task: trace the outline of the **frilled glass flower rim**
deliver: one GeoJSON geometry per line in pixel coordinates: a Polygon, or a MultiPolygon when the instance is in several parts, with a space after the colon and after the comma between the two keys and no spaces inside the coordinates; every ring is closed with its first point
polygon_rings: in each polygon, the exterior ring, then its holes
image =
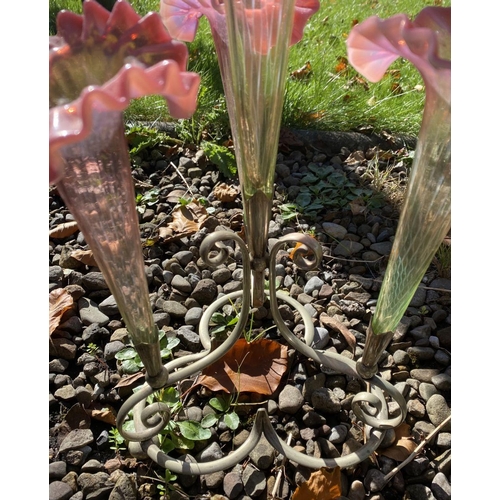
{"type": "MultiPolygon", "coordinates": [[[[225,22],[223,22],[225,15],[223,0],[161,0],[160,14],[169,32],[176,39],[188,42],[193,41],[197,30],[200,17],[204,15],[209,20],[212,30],[215,30],[224,39],[225,22]]],[[[319,10],[320,4],[319,0],[295,0],[294,13],[294,21],[291,38],[292,45],[301,40],[305,26],[312,15],[319,10]]],[[[274,4],[279,5],[290,0],[259,0],[260,8],[247,8],[248,11],[264,11],[274,4]]]]}
{"type": "Polygon", "coordinates": [[[93,0],[84,0],[82,16],[65,10],[60,12],[57,19],[58,35],[49,38],[49,99],[53,104],[49,111],[49,181],[54,184],[62,174],[62,161],[58,153],[60,146],[82,140],[89,135],[92,125],[92,109],[123,111],[129,104],[131,99],[149,95],[161,95],[166,99],[170,114],[175,118],[188,118],[195,112],[200,76],[194,73],[184,71],[188,57],[187,47],[181,42],[173,40],[165,29],[158,14],[151,13],[141,18],[125,0],[118,0],[110,12],[93,0]]]}
{"type": "Polygon", "coordinates": [[[446,100],[450,99],[451,62],[450,58],[451,34],[451,7],[425,7],[412,22],[406,14],[398,14],[386,19],[381,19],[376,16],[371,17],[353,27],[347,40],[348,60],[353,67],[370,81],[377,82],[382,78],[390,65],[399,57],[403,57],[410,61],[421,74],[427,88],[432,88],[446,100]]]}

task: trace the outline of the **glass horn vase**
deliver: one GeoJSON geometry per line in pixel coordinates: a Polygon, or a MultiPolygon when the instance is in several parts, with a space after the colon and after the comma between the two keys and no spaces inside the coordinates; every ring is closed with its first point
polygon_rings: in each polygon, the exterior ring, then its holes
{"type": "Polygon", "coordinates": [[[264,275],[267,264],[267,243],[273,196],[273,186],[289,53],[294,17],[294,0],[268,2],[264,6],[260,0],[224,2],[227,31],[228,52],[219,50],[219,58],[233,138],[244,209],[245,235],[252,262],[252,302],[255,308],[265,302],[264,275]]]}
{"type": "Polygon", "coordinates": [[[126,173],[130,168],[130,164],[121,111],[111,111],[94,107],[90,134],[84,140],[59,147],[59,153],[65,164],[65,175],[56,184],[59,193],[74,216],[115,299],[134,344],[145,366],[149,378],[153,379],[164,372],[160,353],[157,327],[153,319],[144,265],[135,199],[135,192],[132,175],[126,173]]]}

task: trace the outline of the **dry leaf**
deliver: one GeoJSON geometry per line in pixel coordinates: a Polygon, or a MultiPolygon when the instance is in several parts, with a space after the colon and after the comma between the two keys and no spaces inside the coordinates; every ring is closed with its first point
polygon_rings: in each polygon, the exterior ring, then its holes
{"type": "Polygon", "coordinates": [[[410,438],[411,434],[411,427],[404,422],[395,429],[396,439],[395,444],[385,449],[380,449],[376,452],[399,462],[406,460],[417,447],[417,443],[410,438]]]}
{"type": "Polygon", "coordinates": [[[353,215],[357,215],[362,214],[366,211],[366,205],[363,199],[361,198],[356,198],[349,203],[350,208],[353,215]]]}
{"type": "Polygon", "coordinates": [[[302,67],[297,70],[293,71],[290,75],[292,78],[297,79],[304,79],[308,77],[312,74],[312,68],[311,64],[308,60],[302,67]]]}
{"type": "Polygon", "coordinates": [[[107,423],[111,425],[116,426],[116,410],[110,407],[105,407],[101,408],[95,408],[91,410],[91,416],[93,419],[107,423]]]}
{"type": "Polygon", "coordinates": [[[145,376],[145,374],[141,372],[137,372],[137,373],[132,374],[122,377],[118,383],[114,386],[114,388],[127,387],[132,385],[142,380],[145,376]]]}
{"type": "Polygon", "coordinates": [[[161,227],[158,231],[159,237],[165,240],[165,242],[173,241],[193,234],[199,231],[205,221],[208,217],[208,214],[204,206],[200,204],[197,200],[194,200],[187,205],[180,206],[172,212],[172,221],[165,227],[161,227]]]}
{"type": "Polygon", "coordinates": [[[62,317],[64,313],[73,307],[74,300],[70,293],[65,288],[59,288],[49,292],[49,334],[53,333],[59,325],[62,317]]]}
{"type": "Polygon", "coordinates": [[[337,58],[338,61],[335,67],[335,72],[337,73],[341,73],[346,71],[348,66],[348,61],[346,57],[342,56],[341,56],[337,58]]]}
{"type": "Polygon", "coordinates": [[[94,258],[92,250],[83,250],[79,249],[72,252],[71,252],[70,256],[76,260],[77,260],[82,263],[91,267],[96,267],[98,266],[94,258]]]}
{"type": "Polygon", "coordinates": [[[336,467],[332,470],[326,468],[322,468],[319,470],[312,473],[309,479],[301,484],[294,492],[291,500],[333,500],[341,496],[342,496],[341,487],[341,474],[340,467],[336,467]]]}
{"type": "Polygon", "coordinates": [[[213,195],[220,201],[224,203],[227,202],[233,202],[238,195],[238,190],[232,186],[229,186],[225,183],[221,183],[216,186],[213,191],[213,195]]]}
{"type": "Polygon", "coordinates": [[[356,340],[355,336],[351,333],[347,327],[340,322],[329,316],[325,313],[322,313],[319,319],[322,324],[330,327],[336,330],[341,333],[344,337],[348,344],[354,351],[356,347],[356,340]]]}
{"type": "Polygon", "coordinates": [[[223,391],[228,393],[247,392],[268,395],[272,395],[279,386],[281,379],[287,368],[287,347],[275,341],[262,339],[249,343],[244,339],[239,339],[231,349],[221,358],[203,370],[202,374],[199,378],[199,384],[213,391],[223,391]]]}
{"type": "Polygon", "coordinates": [[[71,221],[69,222],[63,223],[56,226],[56,227],[49,231],[49,238],[61,239],[70,236],[78,231],[78,225],[76,221],[71,221]]]}

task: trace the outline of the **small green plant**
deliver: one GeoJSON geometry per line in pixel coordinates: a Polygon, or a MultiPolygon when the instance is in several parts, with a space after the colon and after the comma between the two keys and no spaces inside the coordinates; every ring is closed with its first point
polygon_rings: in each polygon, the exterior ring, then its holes
{"type": "Polygon", "coordinates": [[[126,447],[122,446],[125,442],[124,438],[116,427],[113,427],[109,432],[110,449],[115,451],[116,454],[119,455],[121,450],[122,451],[126,451],[126,447]]]}
{"type": "Polygon", "coordinates": [[[89,343],[87,346],[86,351],[90,354],[94,356],[97,356],[99,349],[99,347],[94,343],[89,343]]]}
{"type": "MultiPolygon", "coordinates": [[[[169,498],[171,493],[176,492],[180,492],[184,497],[184,494],[177,489],[172,483],[177,479],[177,476],[167,469],[165,469],[164,478],[161,479],[161,483],[157,485],[157,489],[162,496],[169,498]]],[[[160,476],[157,474],[158,478],[160,476]]]]}
{"type": "Polygon", "coordinates": [[[147,207],[151,207],[158,203],[160,190],[156,186],[142,194],[140,193],[136,194],[136,199],[137,211],[141,214],[143,214],[147,207]]]}
{"type": "Polygon", "coordinates": [[[284,220],[297,219],[301,217],[310,220],[316,220],[322,211],[343,209],[349,207],[349,203],[358,200],[376,209],[384,205],[383,195],[365,187],[361,187],[347,178],[344,172],[330,165],[311,163],[307,166],[309,170],[301,179],[299,188],[294,200],[280,205],[281,214],[284,220]]]}
{"type": "MultiPolygon", "coordinates": [[[[195,441],[203,441],[208,439],[212,436],[210,430],[203,428],[199,422],[188,420],[178,420],[179,413],[182,408],[179,391],[174,387],[168,387],[160,390],[149,396],[146,401],[149,405],[157,402],[165,404],[169,409],[170,415],[170,419],[165,427],[158,436],[161,450],[167,453],[173,450],[188,450],[193,449],[195,445],[195,441]]],[[[123,428],[131,432],[135,432],[133,420],[129,419],[123,424],[123,428]]]]}
{"type": "Polygon", "coordinates": [[[208,159],[217,166],[220,172],[227,178],[234,178],[237,173],[237,169],[236,160],[233,152],[226,146],[207,141],[203,141],[200,146],[204,151],[208,159]]]}
{"type": "Polygon", "coordinates": [[[232,405],[234,402],[232,397],[228,395],[218,396],[210,399],[209,404],[215,411],[215,413],[210,413],[204,416],[201,422],[201,426],[208,429],[217,423],[222,420],[230,430],[236,430],[240,424],[240,420],[238,414],[232,409],[232,405]]]}
{"type": "MultiPolygon", "coordinates": [[[[125,347],[115,354],[115,359],[119,361],[119,365],[124,374],[131,374],[139,372],[144,366],[135,348],[131,345],[125,347]]],[[[159,334],[160,345],[162,360],[167,361],[172,355],[172,351],[181,341],[175,337],[167,337],[164,331],[160,329],[159,334]]]]}

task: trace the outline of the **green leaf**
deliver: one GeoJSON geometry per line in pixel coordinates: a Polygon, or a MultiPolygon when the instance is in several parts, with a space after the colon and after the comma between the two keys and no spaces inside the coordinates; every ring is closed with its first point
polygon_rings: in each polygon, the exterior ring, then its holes
{"type": "Polygon", "coordinates": [[[213,163],[218,167],[220,171],[225,177],[230,178],[235,176],[237,172],[237,167],[235,157],[234,155],[227,147],[203,140],[201,147],[204,151],[207,157],[213,163]]]}
{"type": "Polygon", "coordinates": [[[214,397],[216,398],[211,398],[209,401],[209,405],[213,407],[215,409],[221,412],[225,412],[229,407],[229,402],[224,399],[221,397],[214,397]]]}
{"type": "Polygon", "coordinates": [[[224,419],[223,419],[226,425],[232,430],[236,430],[240,424],[240,420],[238,414],[233,411],[224,415],[224,419]]]}
{"type": "Polygon", "coordinates": [[[138,365],[135,360],[132,360],[129,359],[122,361],[121,366],[123,373],[128,374],[132,374],[136,373],[141,370],[141,366],[138,365]]]}
{"type": "Polygon", "coordinates": [[[163,452],[168,454],[169,452],[174,450],[176,447],[173,441],[170,439],[166,437],[161,441],[161,445],[160,447],[163,452]]]}
{"type": "Polygon", "coordinates": [[[213,426],[214,424],[218,422],[218,416],[214,413],[210,414],[205,415],[201,421],[201,426],[204,428],[209,428],[213,426]]]}
{"type": "Polygon", "coordinates": [[[132,347],[125,347],[115,354],[115,359],[122,361],[125,360],[134,359],[137,354],[137,351],[132,347]]]}
{"type": "Polygon", "coordinates": [[[325,179],[326,178],[330,175],[334,173],[334,167],[331,165],[318,165],[314,163],[309,163],[308,167],[315,175],[321,179],[325,179]]]}
{"type": "Polygon", "coordinates": [[[170,437],[175,447],[175,449],[180,449],[189,450],[193,449],[195,444],[194,441],[187,438],[181,435],[181,436],[171,433],[170,437]]]}
{"type": "Polygon", "coordinates": [[[186,420],[188,421],[181,421],[177,422],[180,431],[183,437],[193,441],[206,440],[210,438],[211,434],[210,430],[203,427],[198,422],[192,421],[186,420]]]}
{"type": "Polygon", "coordinates": [[[311,202],[311,194],[308,192],[300,192],[297,196],[295,200],[297,204],[303,207],[307,207],[311,202]]]}

